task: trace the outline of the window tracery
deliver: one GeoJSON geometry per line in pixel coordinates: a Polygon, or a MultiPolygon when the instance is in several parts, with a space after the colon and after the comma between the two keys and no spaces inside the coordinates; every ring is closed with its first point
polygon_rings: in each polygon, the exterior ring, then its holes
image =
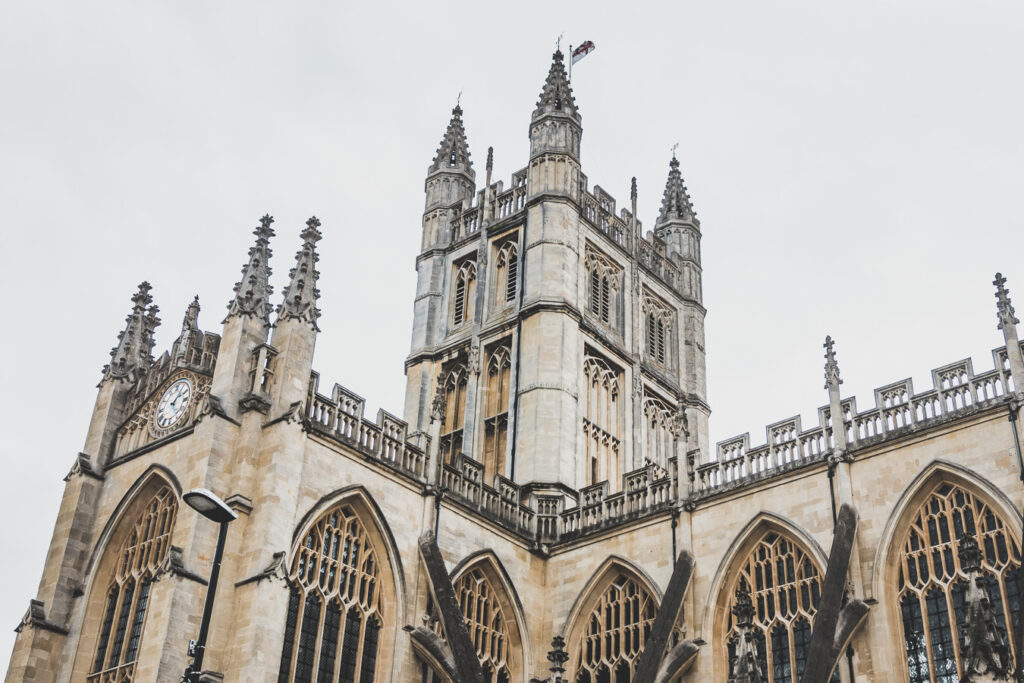
{"type": "Polygon", "coordinates": [[[152,583],[169,550],[171,535],[176,517],[177,503],[174,491],[165,484],[153,496],[134,522],[131,530],[118,552],[113,578],[106,592],[103,615],[100,622],[100,633],[91,669],[92,673],[86,678],[89,683],[119,683],[132,680],[139,650],[152,583]]]}
{"type": "Polygon", "coordinates": [[[474,315],[473,304],[473,296],[475,291],[476,275],[476,263],[472,260],[467,260],[457,267],[454,282],[453,305],[453,325],[458,326],[473,319],[474,315]]]}
{"type": "Polygon", "coordinates": [[[634,578],[620,571],[603,592],[589,613],[582,617],[586,619],[584,630],[574,648],[571,658],[574,668],[574,683],[628,683],[633,680],[637,660],[642,652],[657,612],[657,603],[650,593],[634,578]]]}
{"type": "Polygon", "coordinates": [[[669,460],[674,454],[674,434],[676,411],[667,402],[645,392],[642,404],[642,413],[644,421],[644,428],[642,436],[644,449],[643,454],[645,459],[656,464],[663,469],[667,469],[669,460]]]}
{"type": "Polygon", "coordinates": [[[736,643],[740,634],[734,611],[738,593],[748,592],[754,611],[750,629],[760,669],[771,683],[798,683],[803,673],[811,634],[811,624],[820,600],[822,576],[806,551],[793,541],[773,531],[763,535],[739,566],[738,577],[730,590],[730,601],[727,608],[728,619],[724,640],[727,644],[730,672],[736,664],[736,643]]]}
{"type": "Polygon", "coordinates": [[[278,683],[311,683],[315,680],[348,683],[375,683],[381,632],[384,625],[381,600],[380,570],[375,549],[363,525],[350,504],[340,504],[327,512],[313,525],[295,554],[288,580],[291,586],[278,683]]]}
{"type": "Polygon", "coordinates": [[[585,261],[587,277],[587,311],[602,322],[609,325],[617,325],[619,285],[622,271],[620,267],[612,261],[587,246],[585,261]]]}
{"type": "Polygon", "coordinates": [[[499,307],[515,301],[518,283],[518,245],[513,237],[502,244],[498,249],[496,261],[496,272],[494,300],[499,307]]]}
{"type": "Polygon", "coordinates": [[[584,360],[584,373],[586,393],[582,426],[585,442],[586,484],[590,485],[607,480],[612,491],[618,490],[620,484],[621,431],[620,400],[620,371],[604,360],[588,353],[584,360]]]}
{"type": "Polygon", "coordinates": [[[440,455],[443,462],[454,463],[455,458],[465,449],[463,441],[466,404],[466,396],[469,372],[467,366],[460,362],[450,366],[444,370],[440,382],[444,403],[439,444],[440,455]]]}
{"type": "Polygon", "coordinates": [[[986,503],[965,488],[944,482],[935,486],[923,504],[917,510],[903,541],[898,562],[897,601],[902,624],[904,649],[911,683],[951,683],[957,680],[962,667],[958,626],[964,623],[964,601],[968,579],[957,550],[958,540],[966,534],[975,535],[982,554],[981,573],[987,580],[987,592],[1003,642],[1014,644],[1013,634],[1019,627],[1020,596],[1012,573],[1020,568],[1020,548],[1003,521],[986,503]],[[1006,614],[1014,615],[1008,624],[1006,614]]]}
{"type": "Polygon", "coordinates": [[[505,457],[507,441],[510,388],[511,349],[506,343],[493,348],[489,353],[487,361],[487,387],[484,422],[484,452],[483,463],[485,467],[485,475],[488,481],[492,481],[495,474],[505,474],[505,457]]]}

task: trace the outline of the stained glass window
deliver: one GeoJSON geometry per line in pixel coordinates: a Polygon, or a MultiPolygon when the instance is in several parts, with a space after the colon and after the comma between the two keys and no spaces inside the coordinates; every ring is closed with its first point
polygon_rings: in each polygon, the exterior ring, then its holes
{"type": "Polygon", "coordinates": [[[633,577],[620,573],[603,592],[588,614],[585,629],[570,658],[570,662],[574,664],[575,683],[615,683],[631,681],[639,655],[643,650],[657,611],[657,605],[651,594],[633,577]]]}

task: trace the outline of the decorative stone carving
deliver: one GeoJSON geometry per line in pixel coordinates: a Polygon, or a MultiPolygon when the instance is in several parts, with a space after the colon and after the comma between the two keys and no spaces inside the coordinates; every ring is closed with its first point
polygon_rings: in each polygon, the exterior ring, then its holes
{"type": "Polygon", "coordinates": [[[1008,326],[1018,324],[1019,320],[1016,318],[1014,308],[1009,297],[1009,290],[1005,287],[1006,279],[1001,273],[996,273],[993,283],[997,289],[995,295],[997,302],[998,329],[1001,330],[1008,326]]]}
{"type": "Polygon", "coordinates": [[[965,599],[966,620],[960,629],[961,655],[963,666],[963,674],[960,680],[966,683],[973,681],[1006,680],[1012,669],[1012,658],[1008,646],[996,624],[995,616],[986,588],[986,578],[982,572],[982,552],[974,535],[967,531],[958,541],[958,554],[962,569],[968,574],[968,584],[965,599]]]}
{"type": "Polygon", "coordinates": [[[823,346],[825,349],[825,358],[826,362],[824,375],[826,383],[824,388],[829,389],[842,384],[839,369],[834,350],[834,343],[831,336],[826,336],[825,342],[823,346]]]}
{"type": "Polygon", "coordinates": [[[553,683],[563,683],[565,680],[563,676],[565,669],[565,663],[569,660],[569,655],[565,648],[565,641],[562,636],[558,635],[553,637],[551,645],[552,649],[547,653],[547,658],[551,665],[549,670],[552,675],[549,680],[553,683]]]}
{"type": "Polygon", "coordinates": [[[139,284],[138,290],[132,298],[132,310],[126,318],[126,327],[118,336],[118,343],[111,351],[111,362],[103,368],[104,379],[127,379],[133,381],[153,364],[152,349],[155,343],[154,331],[161,321],[157,315],[159,308],[152,304],[153,298],[149,293],[153,287],[146,281],[139,284]]]}
{"type": "Polygon", "coordinates": [[[752,627],[755,611],[749,591],[741,587],[736,593],[735,603],[732,610],[733,615],[736,620],[739,636],[736,643],[735,658],[729,679],[729,683],[764,683],[764,677],[757,659],[757,650],[752,627]]]}
{"type": "Polygon", "coordinates": [[[319,257],[316,251],[316,243],[322,239],[322,234],[319,230],[320,221],[314,216],[307,220],[306,227],[300,235],[303,241],[302,248],[296,253],[296,266],[288,272],[290,280],[285,290],[283,302],[277,308],[277,322],[293,319],[309,324],[314,331],[319,331],[316,321],[322,315],[316,304],[321,292],[316,288],[319,274],[315,267],[319,257]]]}
{"type": "Polygon", "coordinates": [[[261,218],[259,226],[252,233],[257,237],[255,245],[249,249],[249,260],[242,270],[242,279],[234,285],[235,298],[228,304],[229,312],[227,318],[252,316],[262,320],[265,324],[269,325],[269,316],[271,308],[270,299],[273,289],[268,282],[272,271],[268,263],[272,253],[269,247],[269,240],[275,234],[271,226],[275,219],[268,214],[261,218]]]}

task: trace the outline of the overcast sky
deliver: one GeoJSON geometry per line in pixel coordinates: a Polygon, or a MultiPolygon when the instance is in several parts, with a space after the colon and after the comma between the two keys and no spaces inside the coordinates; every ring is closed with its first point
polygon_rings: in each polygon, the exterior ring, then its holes
{"type": "Polygon", "coordinates": [[[1019,2],[880,1],[522,2],[494,6],[476,2],[135,3],[93,2],[5,2],[0,12],[0,289],[6,297],[0,341],[0,431],[3,579],[0,583],[0,667],[6,666],[17,622],[34,596],[67,472],[82,445],[99,378],[139,280],[149,280],[163,319],[155,354],[170,346],[191,296],[201,295],[201,326],[217,333],[259,216],[275,215],[274,282],[279,296],[307,216],[321,218],[322,328],[314,364],[328,389],[336,380],[367,398],[371,417],[379,406],[401,414],[425,173],[460,91],[471,150],[481,179],[488,145],[495,147],[495,176],[506,181],[528,161],[527,127],[559,33],[565,32],[564,48],[590,38],[598,48],[574,70],[573,86],[583,117],[583,172],[627,206],[630,176],[638,177],[640,219],[652,229],[674,142],[702,225],[712,442],[747,431],[762,444],[765,424],[800,413],[809,427],[824,402],[821,343],[827,333],[836,337],[844,391],[869,408],[874,387],[912,375],[919,390],[930,387],[930,368],[973,355],[978,371],[991,368],[990,350],[999,345],[991,277],[1001,269],[1024,307],[1020,197],[1024,154],[1024,6],[1019,2]]]}

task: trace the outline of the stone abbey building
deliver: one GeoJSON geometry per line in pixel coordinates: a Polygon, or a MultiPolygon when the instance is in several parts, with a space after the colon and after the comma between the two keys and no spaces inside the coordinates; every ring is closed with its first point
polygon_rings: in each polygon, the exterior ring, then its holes
{"type": "Polygon", "coordinates": [[[458,106],[428,171],[404,417],[382,411],[369,420],[361,396],[315,372],[319,220],[308,220],[284,296],[275,297],[269,285],[272,217],[262,219],[223,323],[216,333],[200,328],[198,300],[189,306],[174,346],[153,360],[154,329],[161,321],[143,282],[103,374],[84,448],[73,461],[39,587],[20,625],[6,681],[113,683],[176,682],[189,663],[185,645],[197,635],[218,529],[183,502],[182,493],[203,486],[224,499],[238,514],[230,529],[201,680],[240,682],[442,682],[535,683],[889,681],[1003,680],[1020,655],[1021,466],[1018,411],[1024,367],[1013,309],[1002,277],[997,277],[997,311],[1003,346],[993,351],[994,368],[977,373],[969,358],[932,370],[933,386],[922,391],[906,379],[875,389],[874,406],[842,394],[833,340],[826,341],[824,406],[814,427],[795,417],[768,425],[762,446],[745,435],[712,445],[708,438],[700,227],[674,157],[653,231],[644,234],[633,203],[625,209],[583,174],[578,159],[583,125],[558,52],[529,122],[530,158],[508,185],[490,176],[478,187],[458,106]]]}

